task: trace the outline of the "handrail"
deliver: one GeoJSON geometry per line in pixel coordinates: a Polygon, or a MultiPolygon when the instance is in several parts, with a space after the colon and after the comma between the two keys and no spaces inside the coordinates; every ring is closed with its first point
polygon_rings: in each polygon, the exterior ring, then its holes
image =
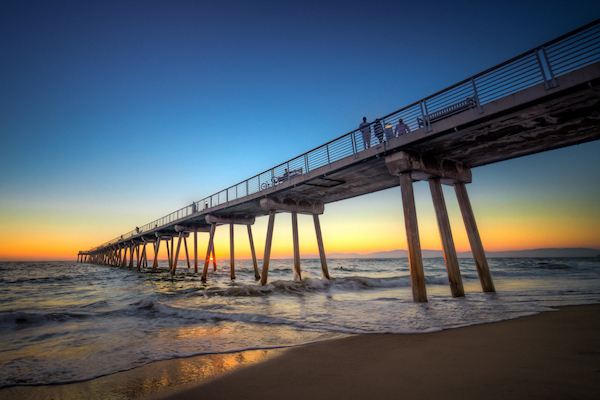
{"type": "MultiPolygon", "coordinates": [[[[543,82],[549,88],[556,86],[556,77],[594,63],[600,61],[600,18],[581,27],[459,82],[380,118],[385,133],[402,118],[411,130],[419,129],[419,119],[427,131],[431,130],[431,124],[436,121],[431,117],[441,114],[440,110],[448,109],[468,99],[474,99],[481,114],[482,106],[495,100],[543,82]]],[[[280,182],[277,178],[285,175],[285,171],[296,171],[301,167],[304,175],[309,176],[312,170],[332,163],[350,155],[357,157],[361,143],[362,135],[359,129],[355,129],[326,143],[245,180],[144,225],[91,249],[92,252],[149,231],[163,227],[199,211],[203,212],[262,191],[280,182]]],[[[375,135],[370,134],[370,142],[375,141],[375,135]]]]}

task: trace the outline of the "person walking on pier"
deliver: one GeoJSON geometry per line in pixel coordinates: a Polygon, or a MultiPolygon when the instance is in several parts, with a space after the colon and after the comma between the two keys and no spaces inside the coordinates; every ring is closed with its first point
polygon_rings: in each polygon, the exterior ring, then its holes
{"type": "Polygon", "coordinates": [[[370,147],[370,138],[371,134],[370,129],[370,125],[367,121],[366,117],[363,117],[363,121],[359,126],[359,128],[362,134],[364,149],[366,149],[370,147]]]}
{"type": "Polygon", "coordinates": [[[374,123],[374,131],[375,135],[379,141],[379,143],[382,143],[384,139],[384,129],[380,119],[376,119],[374,123]]]}
{"type": "Polygon", "coordinates": [[[398,124],[396,127],[394,132],[396,137],[397,137],[406,133],[409,133],[410,131],[409,127],[405,123],[404,124],[402,119],[399,119],[398,124]]]}

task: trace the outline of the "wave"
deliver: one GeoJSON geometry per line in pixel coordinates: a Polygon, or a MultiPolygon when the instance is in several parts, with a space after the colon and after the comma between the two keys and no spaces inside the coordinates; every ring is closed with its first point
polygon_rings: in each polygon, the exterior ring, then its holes
{"type": "MultiPolygon", "coordinates": [[[[306,294],[333,291],[360,291],[382,289],[405,288],[411,287],[411,280],[409,275],[388,277],[375,277],[353,276],[334,278],[330,280],[306,277],[299,281],[285,280],[274,280],[265,285],[255,284],[239,284],[234,282],[227,288],[216,286],[205,288],[200,287],[178,291],[177,294],[196,296],[229,296],[233,297],[242,296],[253,297],[280,294],[302,295],[306,294]]],[[[433,285],[448,285],[448,279],[446,275],[426,276],[426,283],[433,285]]],[[[472,279],[469,275],[465,278],[472,279]]]]}
{"type": "Polygon", "coordinates": [[[260,314],[250,313],[223,312],[204,309],[190,309],[180,308],[164,304],[154,299],[148,297],[133,304],[122,312],[133,314],[139,317],[145,317],[155,319],[177,319],[179,323],[186,322],[195,324],[218,323],[224,322],[233,323],[237,322],[255,325],[280,326],[284,326],[306,330],[330,332],[344,334],[385,333],[387,332],[375,332],[341,326],[323,325],[282,318],[268,316],[260,314]]]}
{"type": "Polygon", "coordinates": [[[7,329],[21,329],[36,325],[47,323],[59,323],[68,322],[86,319],[92,317],[92,314],[65,312],[40,313],[18,312],[7,311],[7,312],[0,313],[0,330],[7,329]]]}

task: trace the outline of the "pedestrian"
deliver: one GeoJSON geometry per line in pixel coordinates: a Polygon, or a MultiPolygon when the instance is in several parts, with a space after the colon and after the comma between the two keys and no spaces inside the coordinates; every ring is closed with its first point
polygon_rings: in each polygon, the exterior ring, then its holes
{"type": "Polygon", "coordinates": [[[366,149],[370,147],[370,138],[371,134],[370,127],[370,123],[367,122],[367,118],[363,116],[363,121],[359,126],[359,128],[362,134],[364,149],[366,149]]]}
{"type": "Polygon", "coordinates": [[[382,143],[384,138],[384,129],[380,119],[376,119],[374,123],[374,131],[375,135],[379,141],[379,143],[382,143]]]}
{"type": "Polygon", "coordinates": [[[395,135],[396,137],[410,132],[408,125],[404,124],[402,119],[399,119],[398,124],[395,129],[395,135]]]}

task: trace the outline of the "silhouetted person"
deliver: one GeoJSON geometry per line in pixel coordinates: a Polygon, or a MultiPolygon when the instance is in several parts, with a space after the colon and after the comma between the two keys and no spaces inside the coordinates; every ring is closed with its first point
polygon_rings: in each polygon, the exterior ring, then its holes
{"type": "Polygon", "coordinates": [[[359,126],[359,128],[362,134],[364,149],[366,149],[370,147],[370,136],[371,134],[370,129],[370,125],[367,121],[366,117],[363,117],[363,121],[359,126]]]}
{"type": "Polygon", "coordinates": [[[406,133],[409,133],[410,131],[408,125],[404,124],[402,119],[399,119],[398,124],[395,129],[395,136],[397,137],[406,133]]]}
{"type": "Polygon", "coordinates": [[[379,143],[382,143],[384,138],[384,129],[380,119],[376,119],[374,123],[374,131],[375,135],[379,141],[379,143]]]}

